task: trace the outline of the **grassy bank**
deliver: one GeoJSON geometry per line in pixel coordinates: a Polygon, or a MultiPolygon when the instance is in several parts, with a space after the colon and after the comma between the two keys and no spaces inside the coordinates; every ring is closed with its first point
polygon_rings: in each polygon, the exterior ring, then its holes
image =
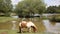
{"type": "Polygon", "coordinates": [[[7,34],[17,34],[17,31],[15,30],[0,30],[0,34],[4,34],[2,33],[7,34]]]}
{"type": "Polygon", "coordinates": [[[2,33],[9,34],[55,34],[53,33],[47,32],[43,32],[31,33],[17,33],[17,30],[0,30],[0,34],[4,34],[2,33]]]}
{"type": "Polygon", "coordinates": [[[0,23],[3,23],[14,20],[18,20],[17,19],[10,17],[0,17],[0,23]]]}

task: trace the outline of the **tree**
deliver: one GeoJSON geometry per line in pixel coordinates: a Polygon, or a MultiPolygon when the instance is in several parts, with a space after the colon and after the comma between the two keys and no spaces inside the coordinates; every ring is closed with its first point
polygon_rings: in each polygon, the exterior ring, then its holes
{"type": "Polygon", "coordinates": [[[60,5],[58,6],[49,6],[45,12],[48,13],[60,13],[60,5]]]}
{"type": "Polygon", "coordinates": [[[9,11],[10,13],[12,11],[12,7],[11,0],[0,0],[0,12],[4,12],[7,17],[9,15],[9,11]]]}
{"type": "Polygon", "coordinates": [[[16,6],[15,10],[17,14],[22,15],[20,14],[25,15],[36,14],[36,13],[38,14],[42,14],[45,9],[45,5],[43,1],[44,0],[24,0],[20,2],[16,5],[16,6]]]}
{"type": "Polygon", "coordinates": [[[60,5],[59,5],[56,10],[56,13],[60,13],[60,5]]]}
{"type": "Polygon", "coordinates": [[[49,6],[46,11],[48,13],[55,13],[56,12],[56,8],[58,7],[54,6],[49,6]]]}

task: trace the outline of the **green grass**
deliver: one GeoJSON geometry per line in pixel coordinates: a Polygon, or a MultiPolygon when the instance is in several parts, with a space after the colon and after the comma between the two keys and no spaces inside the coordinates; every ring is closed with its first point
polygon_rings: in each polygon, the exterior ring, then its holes
{"type": "Polygon", "coordinates": [[[17,34],[17,30],[0,30],[0,34],[4,33],[9,34],[17,34]]]}
{"type": "Polygon", "coordinates": [[[0,34],[4,33],[9,34],[55,34],[53,33],[46,32],[42,32],[32,33],[16,33],[19,31],[15,30],[0,30],[0,34]]]}
{"type": "Polygon", "coordinates": [[[47,20],[45,19],[49,19],[45,16],[43,16],[42,19],[47,20]]]}
{"type": "Polygon", "coordinates": [[[0,23],[4,23],[9,21],[16,20],[15,18],[9,17],[0,17],[0,23]]]}

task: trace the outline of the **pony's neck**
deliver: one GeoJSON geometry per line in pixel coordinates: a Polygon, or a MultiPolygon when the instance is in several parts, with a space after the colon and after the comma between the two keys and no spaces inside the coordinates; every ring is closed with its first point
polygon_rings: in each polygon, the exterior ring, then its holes
{"type": "Polygon", "coordinates": [[[28,23],[26,21],[22,21],[21,23],[28,23]]]}

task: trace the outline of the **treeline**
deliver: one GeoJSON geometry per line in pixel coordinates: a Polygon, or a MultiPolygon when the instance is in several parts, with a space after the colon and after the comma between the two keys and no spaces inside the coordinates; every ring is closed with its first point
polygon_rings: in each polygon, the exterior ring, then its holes
{"type": "Polygon", "coordinates": [[[5,16],[10,16],[11,13],[13,12],[20,16],[22,15],[22,16],[26,16],[26,15],[33,15],[33,14],[43,14],[43,13],[60,13],[60,5],[59,6],[50,6],[46,8],[46,4],[44,3],[44,0],[24,0],[20,2],[15,7],[15,8],[13,8],[13,6],[11,2],[11,0],[0,0],[0,15],[1,15],[1,13],[4,13],[5,16]],[[13,10],[14,9],[14,10],[13,10]]]}
{"type": "Polygon", "coordinates": [[[45,13],[60,13],[60,5],[58,6],[50,6],[46,9],[45,13]]]}

